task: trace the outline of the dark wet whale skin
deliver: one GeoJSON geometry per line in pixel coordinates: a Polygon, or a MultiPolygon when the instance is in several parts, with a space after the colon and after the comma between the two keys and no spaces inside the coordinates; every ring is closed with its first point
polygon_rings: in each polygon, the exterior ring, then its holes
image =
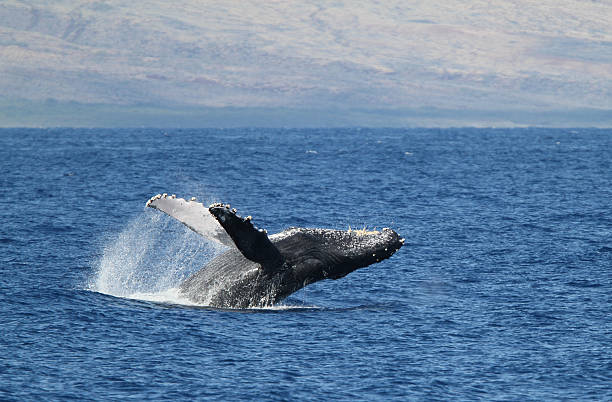
{"type": "Polygon", "coordinates": [[[234,240],[237,246],[216,257],[202,269],[184,281],[180,287],[182,294],[196,303],[223,308],[246,308],[270,306],[307,285],[325,279],[339,279],[356,270],[390,257],[403,245],[403,239],[394,231],[388,228],[376,232],[299,228],[291,228],[268,238],[264,231],[255,229],[248,218],[241,218],[226,206],[215,205],[209,209],[234,240]]]}

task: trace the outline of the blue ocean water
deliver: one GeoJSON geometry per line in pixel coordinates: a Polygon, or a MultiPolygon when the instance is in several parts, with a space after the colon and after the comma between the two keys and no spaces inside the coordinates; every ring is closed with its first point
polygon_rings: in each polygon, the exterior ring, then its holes
{"type": "Polygon", "coordinates": [[[188,130],[0,129],[0,208],[0,322],[0,400],[130,399],[167,400],[217,399],[222,400],[364,400],[417,399],[508,400],[612,400],[612,130],[501,129],[351,129],[301,130],[275,129],[188,130]],[[346,228],[391,226],[406,238],[406,245],[390,259],[355,272],[340,280],[318,282],[289,297],[282,305],[270,309],[222,310],[181,304],[172,289],[190,273],[195,272],[220,250],[169,217],[143,207],[150,196],[163,192],[210,202],[227,201],[273,233],[291,226],[346,228]]]}

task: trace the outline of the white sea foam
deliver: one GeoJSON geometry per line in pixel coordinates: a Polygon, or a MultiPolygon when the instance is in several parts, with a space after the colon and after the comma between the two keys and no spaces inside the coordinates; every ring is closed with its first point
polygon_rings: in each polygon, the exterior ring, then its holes
{"type": "Polygon", "coordinates": [[[153,211],[145,211],[127,224],[122,231],[108,241],[98,262],[98,268],[89,286],[90,290],[114,296],[144,300],[180,304],[193,304],[179,294],[178,286],[187,276],[203,267],[210,258],[219,252],[222,248],[191,231],[184,226],[168,217],[153,211]]]}
{"type": "Polygon", "coordinates": [[[137,292],[127,296],[127,298],[166,304],[172,304],[192,306],[197,306],[201,305],[192,301],[186,297],[180,292],[178,287],[174,287],[163,291],[155,292],[151,293],[147,292],[137,292]]]}

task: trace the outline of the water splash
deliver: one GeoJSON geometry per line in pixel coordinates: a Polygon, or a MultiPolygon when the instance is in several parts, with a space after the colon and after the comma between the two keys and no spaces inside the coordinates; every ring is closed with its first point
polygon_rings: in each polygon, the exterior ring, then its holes
{"type": "MultiPolygon", "coordinates": [[[[212,297],[222,288],[226,286],[225,282],[213,283],[209,289],[202,289],[204,296],[197,302],[189,299],[179,291],[179,285],[190,275],[201,269],[215,256],[223,252],[227,248],[195,233],[172,218],[154,211],[146,210],[126,224],[121,232],[109,238],[97,263],[97,268],[87,288],[92,291],[119,297],[158,303],[206,307],[210,306],[212,297]]],[[[246,309],[250,311],[283,311],[316,310],[320,307],[295,302],[294,300],[271,306],[246,309]]]]}
{"type": "Polygon", "coordinates": [[[179,294],[178,285],[189,275],[203,267],[212,257],[220,252],[223,248],[203,238],[167,216],[149,211],[145,211],[128,223],[124,229],[115,237],[109,240],[98,263],[98,269],[89,286],[90,290],[114,296],[152,301],[182,304],[193,304],[179,294]]]}

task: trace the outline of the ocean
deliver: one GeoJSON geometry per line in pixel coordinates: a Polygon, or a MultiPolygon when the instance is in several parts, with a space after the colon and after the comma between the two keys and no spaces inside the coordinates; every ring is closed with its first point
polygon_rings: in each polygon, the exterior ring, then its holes
{"type": "Polygon", "coordinates": [[[0,208],[0,322],[0,399],[5,400],[384,400],[612,400],[612,130],[587,129],[230,129],[226,130],[88,129],[0,129],[0,208]],[[158,192],[197,198],[205,203],[226,202],[272,234],[292,226],[342,229],[391,227],[407,239],[405,244],[392,258],[351,273],[345,278],[314,283],[273,307],[241,310],[217,309],[184,302],[175,287],[223,250],[160,212],[144,207],[147,200],[158,192]]]}

